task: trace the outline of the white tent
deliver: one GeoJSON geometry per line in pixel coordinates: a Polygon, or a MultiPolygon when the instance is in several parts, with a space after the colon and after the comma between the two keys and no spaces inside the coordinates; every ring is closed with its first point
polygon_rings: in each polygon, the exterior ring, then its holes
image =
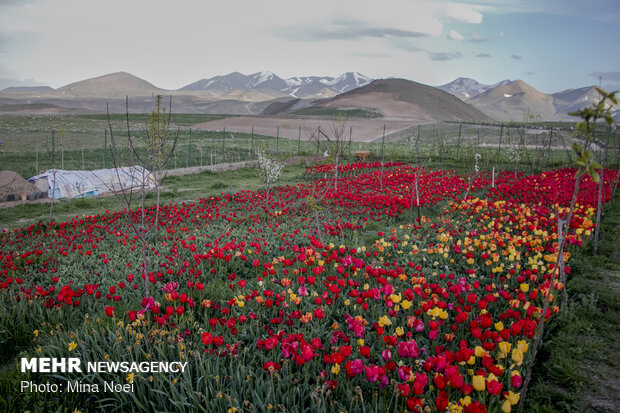
{"type": "Polygon", "coordinates": [[[140,166],[134,166],[109,169],[102,169],[90,171],[49,170],[39,175],[30,178],[29,181],[33,183],[39,188],[47,191],[50,198],[77,198],[93,196],[108,192],[139,191],[143,187],[149,190],[154,189],[156,185],[155,179],[149,171],[140,166]]]}

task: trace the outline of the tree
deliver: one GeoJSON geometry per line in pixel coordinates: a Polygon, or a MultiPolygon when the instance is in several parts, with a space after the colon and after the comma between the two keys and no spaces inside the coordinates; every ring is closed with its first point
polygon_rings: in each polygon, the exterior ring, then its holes
{"type": "Polygon", "coordinates": [[[269,201],[270,189],[271,185],[276,182],[280,175],[283,168],[284,164],[274,157],[269,155],[259,147],[256,151],[257,159],[257,169],[259,177],[265,186],[266,192],[266,200],[269,201]]]}
{"type": "Polygon", "coordinates": [[[138,160],[140,167],[130,166],[128,172],[131,176],[131,185],[127,186],[121,176],[125,171],[121,169],[122,159],[122,154],[115,135],[110,118],[109,110],[107,107],[107,117],[111,141],[111,152],[118,185],[112,182],[108,183],[108,187],[126,207],[130,227],[141,242],[142,268],[142,275],[145,280],[145,297],[150,296],[147,252],[147,238],[151,235],[146,221],[145,200],[153,182],[157,191],[157,198],[155,206],[156,214],[155,218],[154,231],[157,231],[159,208],[159,190],[165,174],[163,169],[174,152],[178,136],[178,131],[174,137],[170,148],[168,136],[171,110],[171,98],[170,102],[170,109],[167,116],[165,110],[161,105],[161,96],[157,95],[154,100],[154,109],[151,113],[145,128],[146,135],[144,142],[147,149],[146,153],[140,153],[135,137],[131,135],[129,119],[129,101],[126,97],[126,110],[127,140],[129,148],[129,161],[138,160]],[[134,179],[138,182],[137,187],[140,198],[140,221],[136,224],[132,211],[132,200],[135,188],[134,179]],[[148,173],[149,169],[156,175],[148,173]]]}

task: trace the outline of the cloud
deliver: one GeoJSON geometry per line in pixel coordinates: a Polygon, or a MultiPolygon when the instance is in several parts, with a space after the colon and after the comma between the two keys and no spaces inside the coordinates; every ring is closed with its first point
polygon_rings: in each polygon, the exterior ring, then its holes
{"type": "Polygon", "coordinates": [[[474,34],[474,35],[470,37],[467,41],[473,43],[477,43],[486,42],[491,40],[490,38],[486,38],[478,34],[474,34]]]}
{"type": "Polygon", "coordinates": [[[379,26],[375,27],[358,21],[337,21],[323,26],[293,27],[289,27],[274,29],[272,33],[279,37],[294,41],[307,42],[317,42],[329,40],[359,40],[365,38],[384,38],[388,37],[407,38],[415,38],[428,37],[429,33],[421,31],[410,30],[379,26]]]}
{"type": "Polygon", "coordinates": [[[421,48],[411,43],[408,39],[400,38],[390,39],[390,44],[394,47],[398,48],[398,49],[413,53],[418,52],[423,52],[428,50],[421,48]]]}
{"type": "Polygon", "coordinates": [[[461,41],[465,38],[461,34],[454,30],[450,30],[447,35],[447,38],[451,40],[456,40],[461,41]]]}
{"type": "Polygon", "coordinates": [[[483,18],[482,14],[475,9],[472,5],[455,3],[448,3],[444,5],[444,10],[445,16],[453,20],[466,23],[475,24],[480,24],[483,18]]]}
{"type": "Polygon", "coordinates": [[[609,72],[593,72],[588,75],[597,79],[602,78],[604,82],[605,81],[612,82],[620,82],[620,71],[613,71],[609,72]]]}
{"type": "Polygon", "coordinates": [[[488,58],[492,56],[486,53],[480,53],[475,56],[475,57],[480,58],[488,58]]]}
{"type": "Polygon", "coordinates": [[[522,57],[518,55],[512,54],[510,57],[513,59],[518,60],[522,60],[522,57]]]}
{"type": "Polygon", "coordinates": [[[463,55],[459,52],[458,51],[452,52],[430,52],[429,50],[428,54],[429,58],[434,61],[446,61],[454,59],[463,58],[463,55]]]}

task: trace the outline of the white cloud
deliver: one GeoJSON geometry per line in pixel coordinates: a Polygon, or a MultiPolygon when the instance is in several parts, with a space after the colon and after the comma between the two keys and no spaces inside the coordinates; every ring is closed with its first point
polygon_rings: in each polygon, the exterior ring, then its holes
{"type": "Polygon", "coordinates": [[[454,52],[428,52],[428,55],[431,60],[436,61],[446,61],[454,59],[458,59],[463,58],[463,56],[460,52],[456,51],[454,52]]]}
{"type": "Polygon", "coordinates": [[[447,38],[451,40],[456,40],[461,41],[464,39],[463,35],[462,35],[455,30],[450,30],[448,33],[447,38]]]}
{"type": "Polygon", "coordinates": [[[477,33],[473,35],[467,40],[468,42],[477,43],[486,42],[492,40],[484,37],[477,33]]]}
{"type": "Polygon", "coordinates": [[[456,3],[446,3],[444,7],[446,17],[447,17],[456,21],[467,23],[478,24],[482,23],[483,15],[475,9],[476,7],[468,4],[456,3]]]}

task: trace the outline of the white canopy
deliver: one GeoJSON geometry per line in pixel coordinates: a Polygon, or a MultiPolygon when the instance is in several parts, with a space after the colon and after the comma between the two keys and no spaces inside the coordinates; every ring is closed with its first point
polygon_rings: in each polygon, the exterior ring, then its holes
{"type": "Polygon", "coordinates": [[[49,198],[77,198],[93,196],[108,192],[115,192],[135,190],[141,190],[142,186],[149,190],[154,189],[156,185],[155,179],[149,171],[140,166],[133,166],[108,169],[102,169],[90,171],[74,171],[51,169],[28,180],[43,190],[47,190],[49,198]]]}

